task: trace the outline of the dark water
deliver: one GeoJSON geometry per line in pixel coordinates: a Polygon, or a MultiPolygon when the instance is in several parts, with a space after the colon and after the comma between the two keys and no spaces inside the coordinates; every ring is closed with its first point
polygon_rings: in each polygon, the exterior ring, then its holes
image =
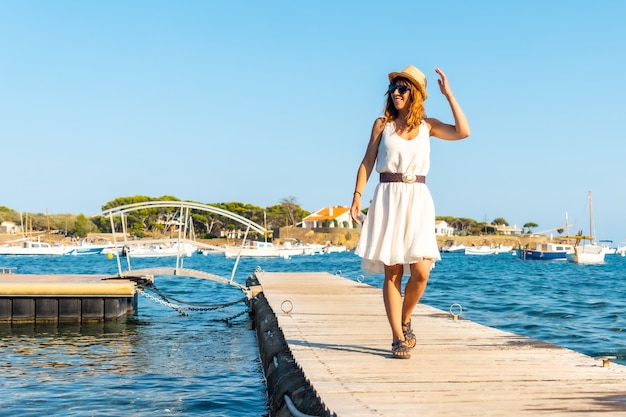
{"type": "MultiPolygon", "coordinates": [[[[265,383],[258,355],[256,337],[250,326],[244,302],[219,310],[189,312],[186,316],[165,305],[139,296],[139,315],[121,322],[90,325],[0,325],[0,349],[4,358],[0,375],[0,409],[3,415],[39,416],[43,414],[70,416],[260,416],[268,414],[265,383]]],[[[623,316],[626,306],[626,258],[609,254],[604,265],[576,265],[561,261],[520,261],[511,255],[470,256],[462,254],[443,254],[443,258],[433,271],[423,302],[447,312],[454,303],[461,304],[463,318],[566,347],[592,356],[611,355],[618,357],[617,363],[626,364],[626,324],[623,316]]],[[[257,267],[267,271],[322,271],[340,275],[380,287],[383,276],[361,276],[360,261],[352,252],[286,259],[241,259],[233,280],[242,284],[257,267]]],[[[0,256],[0,266],[17,267],[18,273],[117,273],[117,262],[100,255],[72,257],[19,257],[0,256]]],[[[154,283],[164,294],[188,302],[217,304],[240,300],[244,296],[238,288],[195,278],[176,276],[157,276],[154,283]]],[[[184,267],[202,270],[229,278],[236,260],[216,255],[195,255],[184,260],[184,267]]],[[[132,269],[154,266],[175,266],[172,258],[133,260],[132,269]]]]}

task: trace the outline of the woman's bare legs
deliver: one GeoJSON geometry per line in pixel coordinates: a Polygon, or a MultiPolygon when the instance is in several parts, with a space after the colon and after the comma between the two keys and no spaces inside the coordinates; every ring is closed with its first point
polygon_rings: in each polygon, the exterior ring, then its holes
{"type": "Polygon", "coordinates": [[[410,277],[406,284],[404,292],[404,300],[402,306],[401,324],[410,322],[412,312],[421,298],[426,288],[433,262],[429,258],[416,263],[410,265],[410,277]]]}
{"type": "Polygon", "coordinates": [[[403,331],[403,324],[410,322],[411,315],[414,309],[421,298],[426,288],[432,265],[432,260],[425,260],[410,265],[410,277],[406,284],[403,298],[401,289],[404,266],[401,264],[389,266],[385,265],[384,269],[385,277],[383,285],[383,296],[385,308],[389,323],[392,331],[393,347],[394,357],[405,359],[411,358],[407,348],[412,348],[415,344],[415,338],[412,332],[407,333],[413,342],[409,345],[406,344],[405,335],[403,331]],[[398,345],[402,343],[403,348],[399,350],[398,345]]]}
{"type": "Polygon", "coordinates": [[[385,265],[384,270],[385,277],[383,287],[383,298],[387,316],[392,332],[393,342],[397,342],[399,340],[404,340],[401,323],[403,307],[401,288],[403,272],[403,265],[401,264],[389,266],[385,265]]]}

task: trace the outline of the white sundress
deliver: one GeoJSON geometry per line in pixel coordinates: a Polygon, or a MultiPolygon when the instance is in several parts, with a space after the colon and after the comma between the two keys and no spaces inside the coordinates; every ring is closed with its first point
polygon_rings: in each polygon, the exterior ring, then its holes
{"type": "MultiPolygon", "coordinates": [[[[404,273],[409,274],[409,264],[415,263],[427,258],[437,261],[441,259],[435,233],[435,210],[432,197],[426,185],[421,183],[385,182],[377,185],[366,217],[364,221],[355,253],[362,258],[362,269],[367,274],[384,274],[384,265],[405,264],[404,273]]],[[[379,146],[376,165],[377,173],[385,172],[421,175],[427,176],[430,165],[430,133],[426,122],[421,121],[418,136],[410,140],[403,139],[395,132],[394,123],[387,123],[384,128],[379,146]]]]}

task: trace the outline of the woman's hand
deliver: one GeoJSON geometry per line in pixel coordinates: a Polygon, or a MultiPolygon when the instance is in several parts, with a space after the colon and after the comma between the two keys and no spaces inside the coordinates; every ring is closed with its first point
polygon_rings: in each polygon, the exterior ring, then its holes
{"type": "Polygon", "coordinates": [[[445,74],[441,69],[437,68],[436,67],[435,72],[441,77],[437,81],[441,92],[446,98],[450,99],[453,95],[445,74]]]}
{"type": "Polygon", "coordinates": [[[360,208],[360,196],[359,196],[355,193],[350,211],[351,216],[352,220],[357,224],[360,225],[362,221],[362,214],[360,208]]]}

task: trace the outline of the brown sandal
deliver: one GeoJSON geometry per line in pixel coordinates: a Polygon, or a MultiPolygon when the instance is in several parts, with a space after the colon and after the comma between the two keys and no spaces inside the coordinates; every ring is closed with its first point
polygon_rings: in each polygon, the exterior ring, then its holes
{"type": "Polygon", "coordinates": [[[406,343],[407,347],[410,349],[414,348],[416,345],[416,337],[414,333],[411,328],[411,320],[410,320],[406,323],[402,323],[403,333],[406,343]]]}
{"type": "Polygon", "coordinates": [[[410,359],[411,355],[408,347],[405,340],[399,340],[393,343],[392,344],[392,350],[393,358],[400,359],[410,359]]]}

